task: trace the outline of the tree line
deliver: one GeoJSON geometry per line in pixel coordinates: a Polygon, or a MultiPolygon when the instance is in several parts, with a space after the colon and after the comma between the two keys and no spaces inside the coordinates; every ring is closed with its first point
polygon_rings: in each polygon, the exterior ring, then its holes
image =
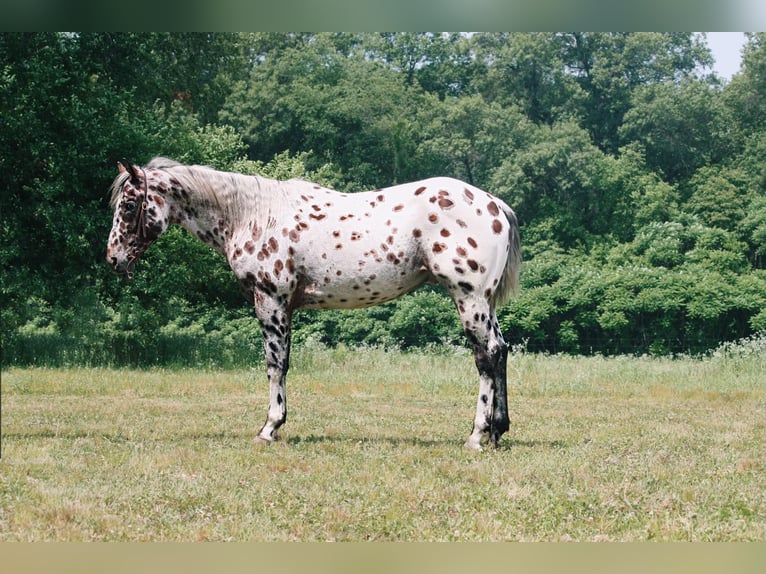
{"type": "MultiPolygon", "coordinates": [[[[188,364],[241,365],[261,351],[258,329],[223,258],[180,230],[173,229],[145,254],[131,283],[113,275],[102,259],[111,219],[106,190],[116,174],[116,160],[125,156],[140,164],[157,155],[223,169],[280,178],[303,177],[343,191],[370,189],[441,174],[460,178],[498,195],[515,208],[521,224],[524,259],[521,295],[498,313],[507,341],[533,350],[580,353],[697,353],[766,328],[766,33],[748,33],[740,72],[726,83],[711,72],[712,58],[704,35],[685,33],[255,33],[251,34],[69,33],[0,34],[0,281],[3,363],[188,364]]],[[[364,310],[299,313],[294,328],[296,343],[391,345],[405,347],[462,343],[461,328],[451,302],[439,289],[425,288],[392,303],[364,310]]]]}

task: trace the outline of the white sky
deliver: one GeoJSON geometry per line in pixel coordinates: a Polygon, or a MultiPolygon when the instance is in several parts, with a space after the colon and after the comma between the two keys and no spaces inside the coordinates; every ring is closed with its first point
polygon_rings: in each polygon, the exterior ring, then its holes
{"type": "Polygon", "coordinates": [[[741,48],[745,44],[746,40],[743,32],[707,32],[707,42],[715,60],[713,70],[722,78],[728,81],[739,70],[741,61],[741,48]]]}

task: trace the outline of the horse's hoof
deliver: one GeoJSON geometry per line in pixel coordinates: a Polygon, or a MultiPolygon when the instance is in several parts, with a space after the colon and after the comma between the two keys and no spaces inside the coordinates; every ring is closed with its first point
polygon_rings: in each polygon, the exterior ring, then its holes
{"type": "Polygon", "coordinates": [[[273,440],[265,438],[259,435],[260,436],[256,436],[254,440],[254,444],[258,447],[270,445],[273,441],[273,440]]]}
{"type": "Polygon", "coordinates": [[[481,444],[470,439],[464,443],[464,448],[475,452],[481,452],[484,450],[481,444]]]}

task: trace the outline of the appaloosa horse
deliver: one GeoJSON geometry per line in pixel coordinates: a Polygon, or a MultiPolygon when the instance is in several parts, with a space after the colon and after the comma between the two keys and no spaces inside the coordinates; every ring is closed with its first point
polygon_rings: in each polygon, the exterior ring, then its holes
{"type": "Polygon", "coordinates": [[[373,191],[345,194],[302,180],[280,181],[213,170],[203,166],[186,166],[164,158],[155,158],[144,168],[122,161],[111,188],[114,219],[105,257],[116,272],[131,278],[136,261],[171,224],[181,225],[224,256],[252,303],[261,326],[270,388],[267,420],[255,440],[271,443],[287,416],[285,379],[289,363],[292,313],[297,309],[366,307],[392,300],[429,281],[443,285],[456,304],[466,336],[473,348],[480,381],[476,413],[466,447],[480,451],[485,440],[495,445],[509,426],[506,383],[507,346],[503,339],[495,311],[517,287],[521,257],[518,223],[514,212],[503,201],[471,185],[451,178],[434,178],[373,191]]]}

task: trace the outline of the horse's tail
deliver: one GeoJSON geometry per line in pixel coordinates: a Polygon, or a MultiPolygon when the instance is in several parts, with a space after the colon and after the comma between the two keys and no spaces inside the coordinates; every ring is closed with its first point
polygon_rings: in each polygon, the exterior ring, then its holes
{"type": "Polygon", "coordinates": [[[501,306],[507,302],[510,298],[518,292],[520,269],[522,261],[519,227],[518,221],[515,212],[504,202],[497,200],[508,221],[509,225],[508,237],[509,247],[504,270],[496,290],[492,296],[492,304],[494,308],[501,306]]]}

